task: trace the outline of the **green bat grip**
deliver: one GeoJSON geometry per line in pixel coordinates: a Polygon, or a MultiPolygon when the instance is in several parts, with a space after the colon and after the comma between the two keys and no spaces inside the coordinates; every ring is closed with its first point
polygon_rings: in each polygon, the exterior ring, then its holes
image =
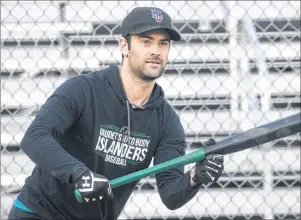
{"type": "MultiPolygon", "coordinates": [[[[165,162],[136,172],[114,179],[110,181],[111,187],[114,188],[121,186],[134,181],[142,179],[144,177],[159,173],[182,165],[185,165],[199,161],[201,161],[205,159],[205,152],[203,148],[200,149],[190,153],[171,160],[165,162]]],[[[79,191],[76,188],[74,191],[76,198],[79,202],[83,202],[83,198],[79,191]]]]}

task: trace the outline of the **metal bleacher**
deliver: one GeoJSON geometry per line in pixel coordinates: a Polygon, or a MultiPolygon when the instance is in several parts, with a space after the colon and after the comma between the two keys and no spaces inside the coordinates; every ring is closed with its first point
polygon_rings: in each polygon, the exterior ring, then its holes
{"type": "MultiPolygon", "coordinates": [[[[26,129],[43,103],[53,90],[69,77],[100,69],[112,64],[119,64],[121,57],[118,45],[120,34],[120,22],[127,10],[134,6],[129,2],[119,3],[114,1],[110,3],[84,2],[47,1],[21,2],[7,1],[1,5],[1,185],[6,197],[2,200],[1,213],[8,209],[34,165],[20,149],[19,144],[26,129]]],[[[188,143],[187,153],[196,150],[202,142],[213,136],[217,140],[252,127],[256,124],[266,123],[298,112],[300,108],[300,16],[289,13],[281,13],[276,17],[267,17],[254,13],[252,18],[261,48],[265,55],[265,60],[268,71],[269,108],[262,119],[257,117],[259,112],[244,112],[241,101],[238,105],[238,110],[233,113],[233,97],[231,92],[236,89],[237,83],[231,74],[230,37],[221,7],[216,1],[208,1],[203,8],[200,4],[198,13],[189,16],[188,9],[180,5],[164,5],[165,9],[169,10],[174,20],[174,26],[181,32],[183,39],[179,42],[174,42],[170,51],[169,60],[164,76],[157,81],[163,87],[167,99],[179,114],[185,130],[188,143]]],[[[271,216],[275,219],[290,219],[300,217],[300,136],[296,135],[276,141],[266,146],[236,153],[225,158],[225,171],[218,183],[207,186],[194,198],[180,209],[173,211],[166,209],[156,191],[155,180],[153,176],[141,180],[123,212],[121,218],[128,219],[156,219],[163,215],[167,219],[201,217],[207,218],[232,216],[243,219],[255,219],[271,216]],[[264,183],[271,180],[272,187],[267,191],[268,186],[264,183]],[[271,165],[267,171],[267,164],[271,165]]],[[[257,56],[251,54],[249,77],[251,82],[260,82],[259,69],[255,61],[257,56]]],[[[260,103],[261,97],[256,96],[260,103]]]]}

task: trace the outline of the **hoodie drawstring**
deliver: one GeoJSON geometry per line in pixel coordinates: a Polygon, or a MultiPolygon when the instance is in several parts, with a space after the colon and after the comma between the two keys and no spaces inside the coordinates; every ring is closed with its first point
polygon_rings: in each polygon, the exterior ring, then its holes
{"type": "Polygon", "coordinates": [[[129,146],[130,132],[131,134],[130,119],[131,119],[130,116],[130,105],[131,105],[135,108],[140,109],[145,109],[145,107],[140,107],[133,104],[131,104],[129,103],[128,99],[126,100],[127,106],[127,117],[128,125],[127,123],[128,131],[128,144],[129,146]]]}
{"type": "Polygon", "coordinates": [[[128,144],[129,146],[130,134],[131,130],[130,125],[130,109],[129,102],[130,101],[126,100],[127,104],[127,113],[128,127],[128,144]]]}

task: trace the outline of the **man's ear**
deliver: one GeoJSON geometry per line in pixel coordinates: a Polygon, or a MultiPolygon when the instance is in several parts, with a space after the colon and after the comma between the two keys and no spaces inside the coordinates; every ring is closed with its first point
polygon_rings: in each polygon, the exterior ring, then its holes
{"type": "Polygon", "coordinates": [[[123,38],[120,38],[119,42],[119,46],[120,50],[124,57],[127,57],[128,55],[128,43],[126,39],[122,37],[123,38]]]}

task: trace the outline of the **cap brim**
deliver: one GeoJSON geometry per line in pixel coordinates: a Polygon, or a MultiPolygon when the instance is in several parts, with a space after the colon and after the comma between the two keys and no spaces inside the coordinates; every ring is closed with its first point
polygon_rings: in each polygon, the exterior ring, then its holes
{"type": "Polygon", "coordinates": [[[131,32],[128,34],[141,34],[141,33],[157,29],[162,29],[166,30],[169,34],[170,35],[170,39],[174,41],[178,41],[181,40],[181,36],[180,35],[177,31],[173,29],[168,27],[156,26],[147,26],[149,27],[144,27],[131,32]]]}

